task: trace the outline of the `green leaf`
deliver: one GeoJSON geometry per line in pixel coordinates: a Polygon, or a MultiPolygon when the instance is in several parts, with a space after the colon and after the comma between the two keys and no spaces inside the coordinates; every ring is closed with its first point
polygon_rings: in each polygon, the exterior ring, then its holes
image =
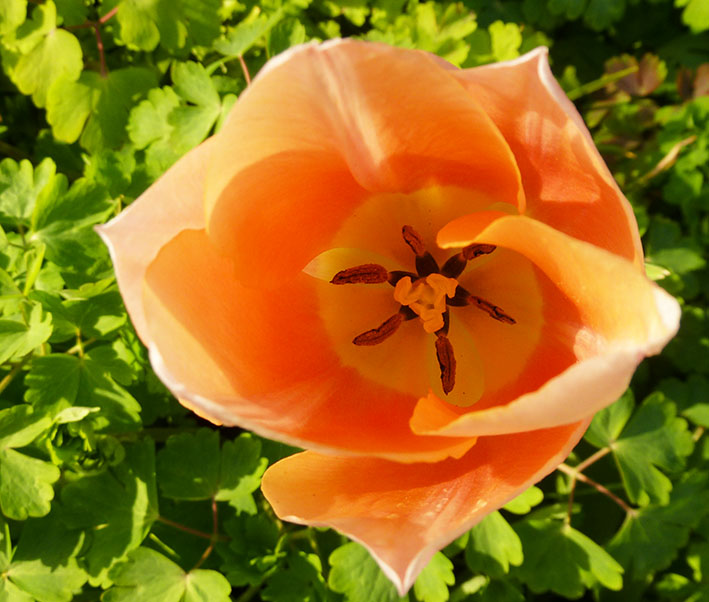
{"type": "Polygon", "coordinates": [[[154,442],[147,438],[140,442],[125,446],[125,461],[98,475],[84,477],[66,485],[61,494],[63,519],[69,528],[82,528],[92,535],[85,556],[88,571],[93,585],[108,584],[107,571],[128,552],[135,549],[140,545],[158,516],[157,495],[155,483],[154,442]]]}
{"type": "Polygon", "coordinates": [[[455,578],[453,568],[453,564],[442,552],[437,552],[428,564],[419,575],[414,585],[414,593],[417,599],[423,602],[446,602],[449,598],[449,593],[448,586],[452,586],[455,582],[455,578]]]}
{"type": "Polygon", "coordinates": [[[600,31],[606,29],[613,23],[621,19],[625,11],[625,0],[590,0],[584,16],[584,20],[593,30],[600,31]]]}
{"type": "Polygon", "coordinates": [[[344,594],[346,602],[397,602],[401,600],[408,600],[408,595],[400,598],[391,582],[384,574],[366,549],[358,543],[350,542],[334,550],[329,558],[331,569],[328,579],[328,584],[333,591],[344,594]]]}
{"type": "MultiPolygon", "coordinates": [[[[34,8],[32,16],[36,28],[29,33],[27,41],[18,36],[15,44],[22,51],[5,59],[9,76],[23,94],[32,95],[33,102],[39,107],[45,107],[48,92],[54,82],[63,77],[73,81],[78,78],[83,68],[82,49],[76,37],[66,30],[56,28],[56,7],[52,0],[48,0],[34,8]],[[43,32],[38,41],[36,31],[43,32]],[[32,43],[31,51],[23,50],[32,43]]],[[[15,34],[22,32],[20,27],[15,34]]]]}
{"type": "Polygon", "coordinates": [[[281,568],[267,579],[265,588],[260,592],[261,599],[268,602],[317,602],[330,597],[327,593],[322,575],[322,567],[320,559],[317,555],[298,551],[289,555],[286,560],[286,567],[281,568]]]}
{"type": "Polygon", "coordinates": [[[573,20],[577,19],[583,14],[586,7],[587,0],[548,0],[548,8],[550,12],[556,15],[564,14],[568,19],[573,20]]]}
{"type": "Polygon", "coordinates": [[[91,416],[96,431],[119,432],[135,430],[140,424],[140,404],[110,376],[110,368],[94,357],[93,350],[83,358],[65,354],[53,354],[36,358],[26,379],[27,390],[25,396],[26,400],[36,408],[50,408],[55,412],[76,405],[100,408],[100,412],[91,416]]]}
{"type": "Polygon", "coordinates": [[[55,178],[56,168],[54,162],[50,159],[45,159],[33,170],[32,164],[28,160],[23,160],[18,163],[9,158],[0,161],[0,217],[14,218],[10,223],[27,220],[31,215],[40,192],[55,178]]]}
{"type": "Polygon", "coordinates": [[[192,62],[174,64],[172,72],[175,88],[179,95],[192,105],[173,108],[168,117],[168,122],[173,128],[170,134],[170,144],[177,149],[177,153],[185,152],[205,139],[221,114],[221,104],[219,96],[212,82],[204,68],[200,64],[192,62]]]}
{"type": "Polygon", "coordinates": [[[111,71],[106,78],[95,72],[84,71],[77,81],[65,78],[60,80],[50,89],[47,100],[47,117],[56,138],[65,142],[75,142],[81,135],[81,145],[93,152],[108,148],[117,148],[125,137],[129,111],[147,91],[156,85],[156,78],[150,70],[135,66],[111,71]]]}
{"type": "Polygon", "coordinates": [[[180,99],[171,87],[166,86],[150,90],[146,100],[141,101],[130,113],[127,129],[131,140],[138,149],[143,149],[152,143],[168,137],[172,129],[168,122],[168,117],[174,108],[179,107],[180,99]]]}
{"type": "Polygon", "coordinates": [[[152,549],[141,547],[130,553],[128,561],[118,566],[110,573],[115,585],[101,596],[103,602],[189,602],[226,602],[230,601],[231,586],[224,576],[212,570],[197,569],[186,573],[176,564],[161,554],[152,549]]]}
{"type": "Polygon", "coordinates": [[[25,524],[15,553],[9,566],[4,573],[21,591],[42,602],[70,602],[80,591],[88,576],[80,567],[76,559],[84,541],[80,531],[67,531],[54,514],[42,519],[30,519],[25,524]]]}
{"type": "Polygon", "coordinates": [[[514,514],[526,514],[535,506],[541,503],[544,497],[542,490],[535,486],[532,486],[503,506],[503,509],[514,514]]]}
{"type": "Polygon", "coordinates": [[[51,316],[43,312],[41,305],[32,303],[28,318],[19,315],[14,319],[0,319],[0,364],[10,361],[20,359],[48,340],[52,332],[52,323],[51,316]]]}
{"type": "Polygon", "coordinates": [[[45,413],[34,412],[29,406],[19,405],[0,411],[0,507],[4,515],[15,520],[24,520],[29,516],[44,516],[49,512],[54,493],[52,484],[60,478],[59,468],[50,463],[18,452],[15,448],[21,448],[29,444],[50,428],[51,422],[45,413]]]}
{"type": "Polygon", "coordinates": [[[104,3],[105,10],[109,10],[118,4],[117,17],[119,40],[130,48],[138,50],[151,51],[160,43],[172,52],[190,48],[194,45],[209,46],[220,33],[219,0],[121,0],[119,5],[117,0],[104,3]]]}
{"type": "Polygon", "coordinates": [[[13,31],[25,21],[27,5],[27,0],[4,0],[0,5],[0,36],[1,36],[13,31]]]}
{"type": "Polygon", "coordinates": [[[524,557],[521,542],[517,534],[499,512],[495,511],[487,516],[477,525],[472,529],[465,553],[467,565],[474,572],[479,572],[494,578],[500,578],[509,572],[510,565],[519,566],[522,562],[524,557]]]}
{"type": "Polygon", "coordinates": [[[260,584],[263,578],[263,573],[272,568],[281,557],[274,552],[279,540],[279,530],[277,525],[262,513],[253,516],[241,514],[225,522],[224,527],[226,532],[231,536],[232,540],[228,548],[220,550],[224,560],[223,570],[231,583],[237,586],[260,584]]]}
{"type": "Polygon", "coordinates": [[[674,378],[661,381],[659,385],[659,390],[677,405],[680,414],[700,426],[709,427],[709,380],[698,374],[692,374],[685,382],[674,378]]]}
{"type": "Polygon", "coordinates": [[[227,34],[226,38],[221,40],[214,44],[214,48],[219,52],[227,56],[242,56],[270,31],[283,17],[283,11],[279,10],[272,14],[268,15],[259,13],[258,9],[254,9],[251,14],[247,18],[243,20],[227,34]]]}
{"type": "Polygon", "coordinates": [[[552,591],[568,598],[576,598],[581,596],[585,590],[599,584],[609,589],[621,590],[623,568],[606,551],[580,532],[558,520],[528,520],[517,525],[517,531],[522,541],[524,549],[524,563],[514,572],[536,593],[552,591]]]}
{"type": "Polygon", "coordinates": [[[492,55],[496,61],[510,60],[519,56],[519,51],[522,41],[522,36],[519,26],[513,23],[504,23],[501,21],[496,21],[490,25],[488,29],[491,40],[492,55]]]}
{"type": "Polygon", "coordinates": [[[703,0],[675,0],[676,5],[685,7],[682,14],[682,20],[695,34],[709,29],[709,4],[703,0]]]}
{"type": "Polygon", "coordinates": [[[626,570],[641,578],[657,570],[663,569],[670,565],[677,554],[678,549],[686,545],[691,527],[696,526],[709,510],[709,480],[705,473],[690,473],[674,486],[669,504],[665,506],[651,505],[637,510],[627,516],[621,528],[609,543],[609,550],[618,561],[622,563],[626,570]]]}
{"type": "Polygon", "coordinates": [[[644,505],[653,502],[663,504],[668,502],[672,484],[669,478],[659,470],[676,471],[684,467],[684,457],[690,454],[693,448],[693,441],[685,420],[676,417],[676,407],[658,392],[647,398],[637,409],[629,421],[632,399],[625,397],[596,416],[586,439],[599,447],[609,446],[612,450],[629,497],[635,504],[644,505]]]}
{"type": "Polygon", "coordinates": [[[209,499],[213,497],[218,501],[227,501],[239,512],[256,513],[256,507],[252,494],[260,486],[260,478],[267,465],[267,459],[260,457],[261,447],[260,441],[249,434],[243,434],[233,441],[225,441],[220,454],[218,433],[211,430],[203,429],[194,434],[180,434],[169,438],[164,449],[159,452],[157,464],[161,489],[164,495],[176,499],[209,499]]]}

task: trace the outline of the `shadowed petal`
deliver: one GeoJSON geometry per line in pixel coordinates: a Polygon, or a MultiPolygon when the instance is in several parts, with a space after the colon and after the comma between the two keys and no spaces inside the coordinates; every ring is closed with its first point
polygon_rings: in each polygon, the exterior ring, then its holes
{"type": "Polygon", "coordinates": [[[262,490],[280,518],[301,524],[332,527],[365,545],[402,595],[409,589],[435,552],[472,527],[487,514],[500,507],[546,475],[563,460],[580,438],[589,423],[585,422],[546,430],[483,438],[462,458],[433,464],[401,464],[370,458],[345,458],[306,452],[284,459],[269,468],[263,477],[262,490]]]}
{"type": "Polygon", "coordinates": [[[458,186],[487,197],[489,203],[499,202],[515,208],[524,204],[518,170],[507,144],[485,112],[450,73],[426,53],[349,40],[342,40],[319,45],[303,45],[270,62],[240,99],[217,137],[217,150],[209,172],[206,201],[209,235],[218,247],[235,258],[238,277],[253,285],[272,286],[281,278],[303,268],[314,256],[333,246],[331,238],[340,225],[367,196],[386,193],[406,193],[434,185],[458,186]],[[283,244],[288,243],[288,254],[280,252],[283,244]]]}
{"type": "Polygon", "coordinates": [[[527,215],[575,237],[589,242],[632,260],[641,268],[643,254],[632,208],[619,189],[597,150],[582,119],[555,79],[549,68],[546,48],[539,48],[515,60],[452,72],[491,117],[509,144],[517,160],[527,198],[527,215]]]}
{"type": "MultiPolygon", "coordinates": [[[[635,369],[644,357],[657,353],[676,332],[679,324],[680,308],[673,298],[638,272],[633,264],[604,250],[571,238],[539,222],[523,216],[503,217],[491,223],[485,216],[472,215],[453,221],[438,234],[441,246],[459,247],[475,242],[493,244],[516,251],[531,260],[576,307],[578,319],[573,348],[577,361],[560,374],[551,378],[537,390],[529,391],[505,405],[479,407],[464,415],[430,395],[420,401],[412,419],[414,432],[456,436],[494,434],[544,428],[583,419],[616,400],[627,387],[635,369]]],[[[543,366],[546,358],[537,356],[533,360],[543,366]]]]}

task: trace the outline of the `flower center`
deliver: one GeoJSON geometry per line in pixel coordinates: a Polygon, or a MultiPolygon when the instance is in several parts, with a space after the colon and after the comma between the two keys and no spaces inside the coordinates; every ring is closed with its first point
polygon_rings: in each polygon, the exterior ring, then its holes
{"type": "Polygon", "coordinates": [[[425,331],[436,336],[435,345],[443,391],[446,395],[452,391],[455,385],[456,361],[452,345],[447,335],[450,321],[448,307],[459,307],[471,305],[486,312],[493,319],[508,324],[516,324],[515,320],[500,308],[489,301],[471,294],[460,285],[457,280],[469,261],[491,253],[497,248],[493,245],[472,244],[451,257],[440,267],[432,255],[427,251],[420,235],[409,225],[402,227],[403,240],[415,254],[416,272],[390,271],[378,264],[365,264],[342,270],[332,278],[331,283],[336,285],[351,284],[374,284],[387,283],[395,287],[393,297],[400,305],[399,310],[378,326],[355,337],[352,342],[359,346],[379,345],[395,333],[404,321],[419,318],[425,331]]]}
{"type": "Polygon", "coordinates": [[[394,299],[402,305],[410,307],[422,320],[424,330],[428,333],[434,333],[443,328],[444,324],[443,314],[447,311],[446,298],[454,298],[458,283],[456,279],[447,277],[438,273],[428,274],[425,279],[419,279],[414,282],[408,275],[397,282],[394,293],[394,299]]]}

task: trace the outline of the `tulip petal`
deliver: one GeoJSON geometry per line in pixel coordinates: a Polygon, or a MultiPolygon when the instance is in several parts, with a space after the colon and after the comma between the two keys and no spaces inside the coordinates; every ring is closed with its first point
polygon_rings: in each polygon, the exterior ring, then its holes
{"type": "Polygon", "coordinates": [[[312,258],[333,245],[331,239],[341,223],[369,196],[385,193],[406,193],[435,185],[457,186],[488,198],[488,204],[499,202],[521,209],[524,201],[518,172],[512,153],[492,121],[445,67],[425,53],[347,39],[318,45],[306,44],[269,63],[241,97],[218,135],[207,181],[206,206],[209,236],[223,252],[235,258],[238,277],[253,286],[276,286],[279,279],[302,269],[312,258]]]}
{"type": "Polygon", "coordinates": [[[117,217],[108,223],[96,229],[109,249],[121,294],[136,331],[144,343],[148,343],[148,330],[143,309],[142,298],[143,281],[147,267],[154,259],[162,246],[183,230],[204,228],[203,195],[203,183],[214,140],[210,139],[186,154],[136,200],[117,217]]]}
{"type": "MultiPolygon", "coordinates": [[[[576,362],[536,390],[531,390],[504,405],[481,402],[464,415],[432,396],[420,400],[411,422],[414,432],[452,436],[474,436],[505,433],[551,427],[585,418],[616,400],[627,387],[634,370],[644,357],[658,353],[678,329],[680,312],[677,302],[643,275],[627,260],[561,233],[538,221],[522,216],[507,216],[491,222],[483,216],[471,215],[451,222],[439,232],[439,244],[444,247],[459,247],[475,242],[497,245],[523,254],[539,268],[578,311],[577,324],[573,324],[573,314],[558,317],[564,330],[574,327],[573,336],[567,338],[572,344],[576,362]]],[[[544,367],[546,357],[536,354],[520,377],[544,367]]]]}
{"type": "MultiPolygon", "coordinates": [[[[144,299],[151,359],[157,374],[177,397],[209,418],[227,424],[237,424],[263,435],[303,447],[345,454],[371,454],[403,461],[436,461],[450,456],[459,457],[474,444],[474,439],[440,438],[414,435],[407,424],[419,395],[369,380],[352,367],[342,365],[321,318],[317,297],[317,286],[337,287],[301,272],[296,278],[283,282],[277,291],[247,288],[235,278],[232,261],[219,253],[203,230],[183,232],[165,245],[146,272],[144,299]]],[[[393,304],[389,286],[385,300],[393,304]]]]}
{"type": "Polygon", "coordinates": [[[491,117],[511,147],[520,170],[527,199],[527,215],[579,239],[587,241],[627,258],[642,266],[643,255],[638,231],[631,206],[622,194],[600,155],[579,113],[560,87],[549,69],[547,48],[538,48],[515,60],[452,72],[491,117]]]}
{"type": "Polygon", "coordinates": [[[332,527],[366,546],[402,595],[409,589],[435,552],[472,527],[486,515],[500,507],[553,470],[568,454],[587,428],[588,421],[552,429],[483,438],[462,458],[433,464],[402,464],[370,458],[345,458],[304,452],[277,462],[265,472],[262,483],[262,491],[281,519],[301,524],[332,527]]]}

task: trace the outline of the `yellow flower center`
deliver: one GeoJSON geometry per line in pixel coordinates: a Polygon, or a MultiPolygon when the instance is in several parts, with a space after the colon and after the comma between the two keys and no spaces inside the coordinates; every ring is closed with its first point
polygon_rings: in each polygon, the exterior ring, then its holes
{"type": "Polygon", "coordinates": [[[437,273],[427,275],[425,279],[419,279],[414,282],[407,276],[397,282],[394,293],[394,299],[402,305],[410,307],[422,320],[424,330],[428,333],[434,333],[444,327],[444,314],[447,308],[446,297],[454,298],[458,284],[457,280],[437,273]]]}

